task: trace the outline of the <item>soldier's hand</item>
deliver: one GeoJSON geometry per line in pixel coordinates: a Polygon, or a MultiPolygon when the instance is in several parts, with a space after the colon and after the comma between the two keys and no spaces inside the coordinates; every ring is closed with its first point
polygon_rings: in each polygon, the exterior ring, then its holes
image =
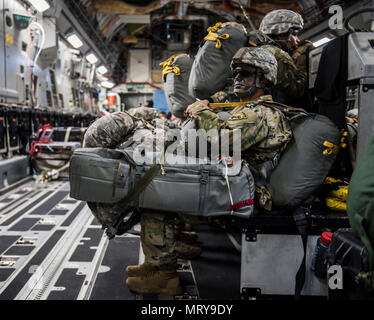
{"type": "Polygon", "coordinates": [[[213,103],[224,103],[227,99],[228,98],[228,94],[226,92],[220,91],[211,96],[211,99],[213,103]]]}
{"type": "Polygon", "coordinates": [[[313,43],[309,41],[305,40],[304,40],[293,53],[291,57],[295,59],[302,55],[306,54],[308,49],[311,47],[313,47],[313,43]]]}
{"type": "Polygon", "coordinates": [[[200,100],[202,101],[198,101],[188,106],[185,112],[186,112],[187,117],[194,118],[201,112],[206,110],[210,110],[209,105],[208,107],[209,101],[207,100],[200,100]]]}

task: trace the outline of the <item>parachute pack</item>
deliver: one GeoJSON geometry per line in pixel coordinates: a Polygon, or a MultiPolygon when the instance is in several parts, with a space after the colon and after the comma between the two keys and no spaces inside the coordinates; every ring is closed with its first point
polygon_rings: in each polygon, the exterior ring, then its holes
{"type": "Polygon", "coordinates": [[[231,78],[231,74],[230,63],[235,53],[241,48],[247,45],[248,40],[246,30],[243,25],[233,22],[228,22],[224,23],[218,23],[213,27],[208,28],[208,34],[205,38],[198,51],[193,63],[189,79],[188,88],[189,95],[195,98],[202,99],[207,99],[215,93],[224,89],[231,78]]]}
{"type": "Polygon", "coordinates": [[[186,54],[176,54],[160,64],[163,69],[163,81],[166,98],[169,106],[173,115],[180,118],[185,118],[184,111],[188,106],[197,100],[187,94],[188,90],[188,83],[191,70],[193,62],[193,58],[186,54]]]}
{"type": "MultiPolygon", "coordinates": [[[[291,112],[283,108],[286,113],[289,117],[293,133],[293,138],[280,158],[279,164],[272,173],[267,187],[272,196],[273,205],[278,208],[287,209],[295,208],[304,202],[322,185],[332,166],[339,150],[340,138],[340,133],[337,127],[325,116],[289,109],[291,112]]],[[[282,108],[278,104],[277,108],[282,108]]]]}

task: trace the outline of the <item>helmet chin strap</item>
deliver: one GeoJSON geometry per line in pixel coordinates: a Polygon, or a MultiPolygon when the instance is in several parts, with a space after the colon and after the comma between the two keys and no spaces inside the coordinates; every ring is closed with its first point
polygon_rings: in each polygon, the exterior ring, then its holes
{"type": "Polygon", "coordinates": [[[254,95],[257,90],[261,88],[255,87],[257,86],[253,86],[248,89],[244,91],[235,92],[235,95],[240,98],[246,97],[250,97],[254,95]]]}
{"type": "Polygon", "coordinates": [[[263,34],[262,34],[266,40],[267,39],[270,42],[274,44],[280,48],[282,49],[282,46],[278,43],[286,43],[286,48],[287,52],[291,53],[293,49],[292,49],[290,41],[291,35],[290,29],[288,32],[288,39],[286,40],[275,40],[268,36],[269,35],[263,34]]]}

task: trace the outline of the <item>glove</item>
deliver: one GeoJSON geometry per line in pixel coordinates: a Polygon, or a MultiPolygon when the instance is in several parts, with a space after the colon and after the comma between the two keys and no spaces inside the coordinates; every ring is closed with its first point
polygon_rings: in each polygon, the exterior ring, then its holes
{"type": "Polygon", "coordinates": [[[313,43],[307,40],[305,40],[301,42],[301,43],[298,47],[293,53],[292,56],[293,58],[297,58],[298,56],[306,54],[309,48],[312,47],[313,47],[313,43]]]}
{"type": "Polygon", "coordinates": [[[298,69],[306,69],[307,59],[307,57],[308,49],[314,46],[313,45],[312,43],[308,41],[304,41],[302,45],[300,46],[293,52],[292,57],[298,69]]]}
{"type": "Polygon", "coordinates": [[[210,97],[213,103],[222,103],[226,101],[228,96],[228,94],[222,91],[220,91],[216,93],[210,97]]]}
{"type": "Polygon", "coordinates": [[[196,117],[202,112],[207,110],[211,110],[208,105],[209,101],[207,100],[201,100],[203,101],[198,101],[188,106],[187,110],[186,108],[186,113],[187,117],[195,118],[196,117]]]}

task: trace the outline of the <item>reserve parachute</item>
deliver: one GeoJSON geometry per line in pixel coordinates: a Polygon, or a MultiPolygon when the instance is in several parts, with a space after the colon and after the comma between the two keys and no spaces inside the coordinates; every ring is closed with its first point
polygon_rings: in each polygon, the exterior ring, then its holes
{"type": "Polygon", "coordinates": [[[213,27],[208,28],[208,35],[203,39],[205,40],[200,47],[194,60],[192,67],[188,85],[189,95],[195,98],[202,99],[207,99],[215,93],[224,90],[231,79],[232,75],[230,67],[230,64],[235,53],[241,48],[246,46],[248,41],[246,29],[243,25],[233,22],[228,22],[224,23],[218,23],[213,27]]]}

